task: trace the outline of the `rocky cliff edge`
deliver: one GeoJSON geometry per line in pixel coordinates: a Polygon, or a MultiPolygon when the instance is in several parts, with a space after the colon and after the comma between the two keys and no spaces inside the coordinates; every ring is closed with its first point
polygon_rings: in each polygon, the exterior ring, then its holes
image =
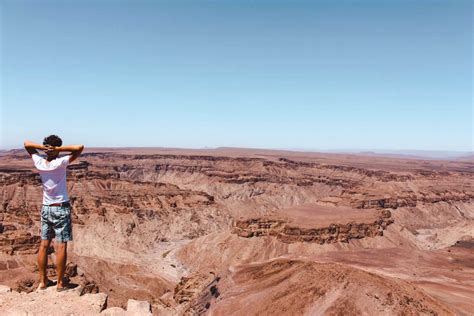
{"type": "Polygon", "coordinates": [[[0,314],[5,315],[58,315],[107,315],[112,316],[152,315],[150,303],[144,301],[128,300],[127,310],[117,307],[107,308],[107,294],[103,293],[80,295],[81,291],[80,287],[61,292],[57,292],[53,285],[45,290],[38,290],[28,293],[12,291],[10,287],[4,285],[0,285],[0,314]]]}

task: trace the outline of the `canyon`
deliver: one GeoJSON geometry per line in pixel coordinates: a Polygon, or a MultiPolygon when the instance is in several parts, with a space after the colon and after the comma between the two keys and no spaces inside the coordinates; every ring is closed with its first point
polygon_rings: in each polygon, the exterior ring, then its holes
{"type": "MultiPolygon", "coordinates": [[[[90,148],[68,168],[68,188],[73,211],[73,241],[69,246],[68,278],[78,285],[78,296],[107,294],[107,304],[99,310],[114,307],[126,309],[129,300],[148,301],[154,315],[470,315],[474,312],[474,164],[471,160],[437,160],[349,154],[336,154],[229,148],[202,150],[159,148],[90,148]]],[[[40,236],[41,182],[30,158],[24,150],[0,151],[0,283],[20,293],[33,293],[37,286],[37,269],[35,261],[40,236]]],[[[54,279],[54,242],[48,273],[54,279]]]]}

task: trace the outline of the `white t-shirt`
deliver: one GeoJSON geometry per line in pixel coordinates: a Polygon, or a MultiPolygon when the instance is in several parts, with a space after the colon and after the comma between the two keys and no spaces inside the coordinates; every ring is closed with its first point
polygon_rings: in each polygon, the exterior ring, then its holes
{"type": "Polygon", "coordinates": [[[34,164],[40,175],[43,186],[43,204],[47,205],[69,201],[66,182],[66,170],[69,163],[70,155],[57,158],[49,162],[44,158],[37,154],[33,154],[32,157],[34,164]]]}

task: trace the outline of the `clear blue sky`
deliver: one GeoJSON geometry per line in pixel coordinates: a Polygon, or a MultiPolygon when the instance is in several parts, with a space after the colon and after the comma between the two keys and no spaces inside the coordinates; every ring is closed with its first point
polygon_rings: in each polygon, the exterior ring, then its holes
{"type": "Polygon", "coordinates": [[[473,149],[472,68],[472,1],[342,1],[111,1],[39,1],[1,0],[1,148],[21,147],[24,139],[41,141],[44,136],[53,133],[60,135],[66,143],[83,143],[87,146],[142,146],[209,147],[226,146],[303,149],[404,149],[469,151],[473,149]]]}

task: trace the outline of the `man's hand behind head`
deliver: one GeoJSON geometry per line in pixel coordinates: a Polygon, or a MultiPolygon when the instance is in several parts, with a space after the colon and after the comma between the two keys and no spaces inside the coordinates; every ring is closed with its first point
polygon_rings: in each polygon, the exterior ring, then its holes
{"type": "Polygon", "coordinates": [[[44,151],[46,155],[51,156],[57,156],[59,154],[59,150],[54,146],[49,145],[45,145],[45,149],[44,151]]]}

